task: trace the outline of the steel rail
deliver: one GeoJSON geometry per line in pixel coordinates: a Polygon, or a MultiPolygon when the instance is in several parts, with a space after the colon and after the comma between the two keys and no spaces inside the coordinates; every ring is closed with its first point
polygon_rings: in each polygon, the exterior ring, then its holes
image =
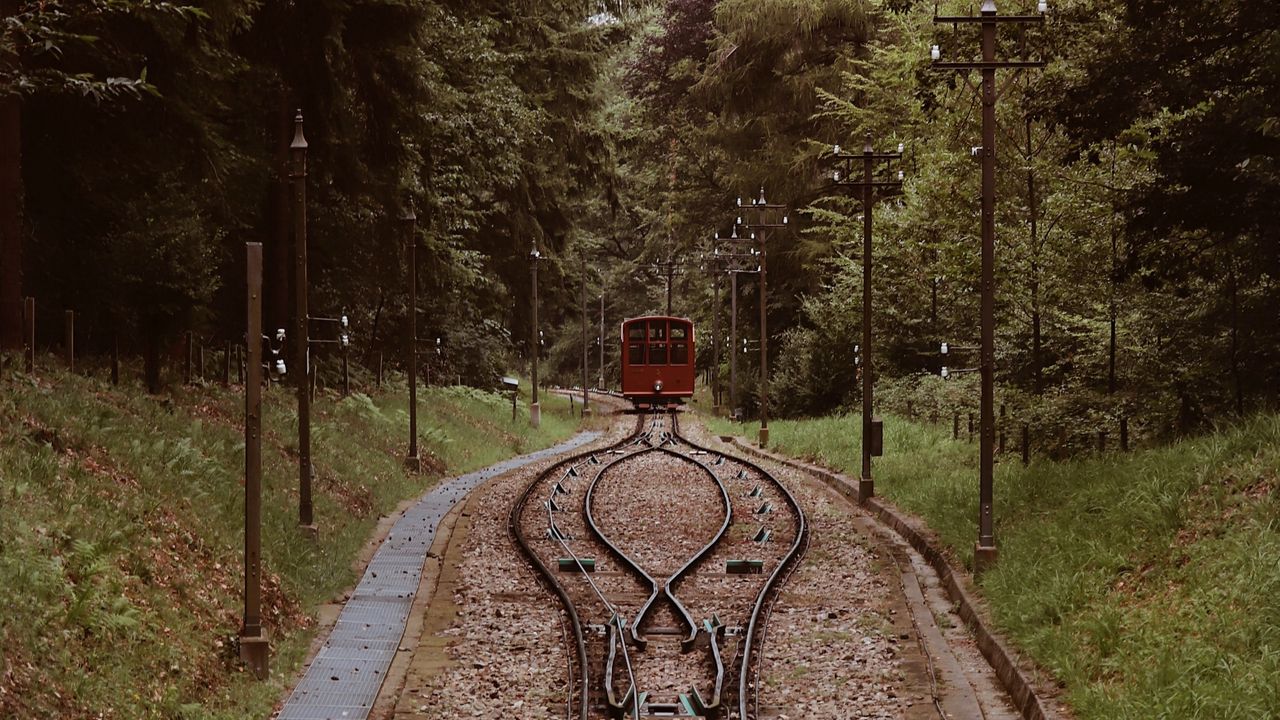
{"type": "MultiPolygon", "coordinates": [[[[595,519],[592,504],[597,486],[606,473],[628,460],[652,452],[659,452],[690,463],[706,473],[720,491],[724,520],[713,538],[661,585],[661,591],[673,606],[688,630],[688,636],[681,641],[681,653],[689,652],[694,648],[698,633],[698,624],[672,589],[722,541],[732,523],[732,504],[723,481],[704,463],[665,447],[676,444],[676,433],[658,429],[657,418],[661,416],[656,413],[650,431],[640,437],[649,448],[614,459],[599,468],[584,494],[583,508],[587,526],[596,538],[625,566],[650,583],[651,593],[631,623],[631,637],[642,649],[648,642],[639,632],[643,621],[656,604],[660,584],[630,557],[604,535],[595,519]],[[652,438],[655,430],[659,432],[659,442],[655,445],[652,438]]],[[[637,712],[640,699],[638,684],[632,675],[633,694],[627,693],[619,704],[613,689],[612,670],[616,649],[622,630],[620,615],[615,615],[610,622],[608,661],[606,667],[605,689],[608,703],[615,712],[625,712],[628,699],[634,697],[637,712]],[[619,624],[616,633],[612,626],[615,622],[619,624]]],[[[711,702],[705,704],[706,709],[720,708],[725,670],[716,639],[713,635],[710,639],[712,660],[716,669],[711,702]]],[[[626,658],[626,642],[622,640],[622,650],[626,658]]]]}
{"type": "Polygon", "coordinates": [[[661,589],[658,581],[646,572],[629,556],[608,539],[598,527],[591,509],[594,492],[600,480],[606,471],[624,460],[636,457],[653,449],[652,448],[614,459],[600,468],[586,490],[583,501],[583,510],[587,527],[596,539],[600,542],[629,570],[643,579],[650,586],[650,594],[642,606],[634,621],[630,622],[630,634],[633,641],[642,649],[647,646],[647,639],[639,635],[639,621],[646,613],[659,594],[661,589]]]}
{"type": "MultiPolygon", "coordinates": [[[[713,480],[720,491],[724,509],[724,521],[714,537],[679,569],[666,580],[663,589],[667,597],[691,626],[691,633],[682,643],[682,652],[689,652],[695,643],[698,630],[696,622],[686,608],[676,597],[672,588],[685,578],[686,574],[703,561],[713,548],[723,540],[732,522],[732,505],[728,491],[723,482],[710,467],[693,458],[660,446],[658,450],[694,464],[705,472],[713,480]]],[[[675,436],[673,432],[666,442],[674,444],[675,436]]]]}
{"type": "MultiPolygon", "coordinates": [[[[808,532],[805,514],[794,496],[786,486],[770,473],[755,463],[737,456],[729,456],[736,462],[756,472],[773,483],[781,493],[797,519],[796,539],[775,568],[757,596],[747,628],[739,676],[738,699],[739,705],[738,720],[748,720],[752,717],[748,712],[748,693],[754,646],[758,632],[763,632],[761,615],[768,600],[775,590],[780,590],[778,582],[784,570],[799,558],[800,551],[807,538],[808,532]]],[[[692,448],[710,453],[723,454],[693,442],[679,435],[678,418],[673,412],[673,432],[692,448]]]]}
{"type": "MultiPolygon", "coordinates": [[[[580,720],[589,720],[589,664],[581,620],[571,599],[565,589],[529,544],[520,528],[521,518],[530,498],[539,485],[553,476],[558,468],[573,464],[604,451],[593,450],[573,455],[553,465],[538,475],[524,490],[513,506],[508,519],[508,533],[527,560],[556,595],[569,618],[575,641],[575,648],[579,665],[581,669],[580,710],[579,714],[580,720]]],[[[643,427],[643,418],[638,418],[636,430],[627,438],[603,450],[610,450],[625,446],[639,436],[643,427]]]]}
{"type": "Polygon", "coordinates": [[[675,608],[689,631],[688,636],[681,641],[681,652],[689,652],[695,643],[698,630],[697,622],[671,590],[692,568],[702,561],[725,536],[732,521],[732,508],[727,489],[719,478],[710,468],[694,459],[663,447],[672,440],[668,433],[663,433],[664,437],[658,446],[619,458],[601,467],[587,489],[584,499],[584,512],[589,530],[602,543],[622,562],[651,584],[651,593],[631,623],[631,634],[634,641],[642,648],[647,644],[647,639],[640,635],[640,627],[644,619],[654,607],[660,593],[666,596],[675,608]],[[703,547],[679,569],[661,584],[604,535],[597,524],[592,507],[592,501],[596,487],[604,474],[622,462],[651,451],[660,452],[690,463],[704,471],[719,489],[724,511],[724,520],[713,539],[703,547]]]}

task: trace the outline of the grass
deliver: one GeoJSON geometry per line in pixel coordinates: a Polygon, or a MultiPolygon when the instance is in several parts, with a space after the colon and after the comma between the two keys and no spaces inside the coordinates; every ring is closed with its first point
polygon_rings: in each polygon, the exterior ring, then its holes
{"type": "Polygon", "coordinates": [[[272,638],[272,678],[254,682],[239,666],[234,642],[241,616],[243,524],[243,396],[209,384],[175,389],[168,396],[150,397],[136,385],[114,388],[101,380],[48,371],[34,379],[16,372],[0,378],[0,643],[0,718],[155,718],[193,720],[266,717],[305,657],[315,627],[314,610],[354,582],[353,562],[382,515],[437,483],[444,473],[456,474],[566,439],[579,427],[563,398],[546,398],[541,429],[529,429],[526,404],[513,424],[508,398],[468,388],[429,388],[420,394],[419,423],[425,473],[409,474],[401,467],[407,439],[407,402],[403,383],[375,396],[321,397],[314,407],[313,438],[317,543],[303,539],[297,529],[296,415],[291,395],[277,387],[267,394],[264,408],[263,503],[264,620],[272,638]]]}
{"type": "MultiPolygon", "coordinates": [[[[1169,447],[1062,462],[1036,461],[1024,469],[1014,455],[999,464],[996,474],[996,530],[1000,563],[980,579],[981,592],[989,601],[996,625],[1066,686],[1066,698],[1081,719],[1164,718],[1258,719],[1280,717],[1280,462],[1280,416],[1254,417],[1234,427],[1169,447]]],[[[895,417],[885,417],[885,456],[874,460],[877,493],[928,522],[958,559],[971,564],[977,517],[977,444],[950,439],[950,427],[921,425],[895,417]]],[[[775,449],[857,475],[860,467],[859,417],[849,416],[771,422],[771,440],[775,449]]],[[[707,419],[714,431],[756,438],[758,426],[707,419]]]]}

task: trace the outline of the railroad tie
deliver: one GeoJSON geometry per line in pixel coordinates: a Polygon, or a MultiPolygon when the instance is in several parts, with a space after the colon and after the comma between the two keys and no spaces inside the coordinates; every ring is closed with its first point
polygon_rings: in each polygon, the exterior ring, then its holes
{"type": "Polygon", "coordinates": [[[763,568],[763,560],[726,560],[725,567],[726,574],[758,574],[762,572],[763,568]]]}

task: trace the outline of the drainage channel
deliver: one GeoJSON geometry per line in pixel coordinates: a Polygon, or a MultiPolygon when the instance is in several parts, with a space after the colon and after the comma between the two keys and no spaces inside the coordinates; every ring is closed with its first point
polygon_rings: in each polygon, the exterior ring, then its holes
{"type": "Polygon", "coordinates": [[[396,522],[370,562],[360,582],[342,610],[331,634],[278,714],[276,720],[366,720],[404,634],[427,555],[439,523],[459,499],[492,477],[581,447],[600,438],[600,432],[584,432],[559,445],[507,460],[486,468],[451,479],[428,492],[396,522]]]}

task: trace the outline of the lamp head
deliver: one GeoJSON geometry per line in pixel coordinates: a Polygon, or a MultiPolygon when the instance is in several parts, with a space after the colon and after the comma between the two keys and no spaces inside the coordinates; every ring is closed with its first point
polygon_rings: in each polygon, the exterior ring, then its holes
{"type": "Polygon", "coordinates": [[[290,146],[291,150],[298,151],[304,151],[308,148],[308,144],[305,138],[303,130],[303,118],[302,109],[297,109],[294,122],[295,126],[295,133],[290,146]]]}

